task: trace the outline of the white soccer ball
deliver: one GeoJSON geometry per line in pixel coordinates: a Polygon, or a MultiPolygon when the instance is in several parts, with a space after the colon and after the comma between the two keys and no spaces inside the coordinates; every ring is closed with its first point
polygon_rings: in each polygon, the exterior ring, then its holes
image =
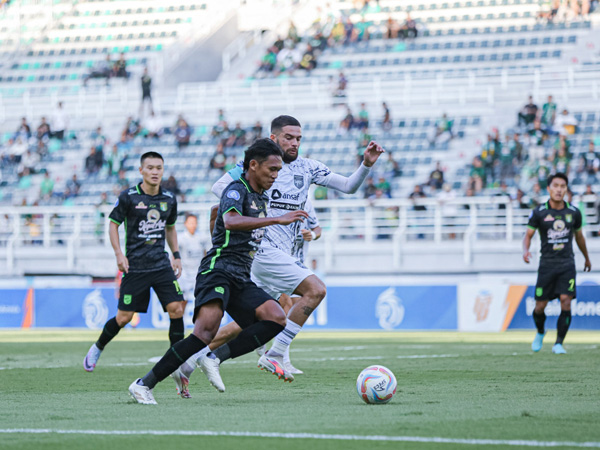
{"type": "Polygon", "coordinates": [[[381,404],[388,403],[396,393],[397,383],[395,376],[388,368],[378,365],[374,365],[368,367],[362,371],[358,377],[356,385],[358,395],[368,404],[381,404]]]}

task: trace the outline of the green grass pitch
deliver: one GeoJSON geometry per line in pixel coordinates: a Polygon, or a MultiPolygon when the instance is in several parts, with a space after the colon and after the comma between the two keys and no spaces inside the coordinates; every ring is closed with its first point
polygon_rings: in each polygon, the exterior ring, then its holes
{"type": "Polygon", "coordinates": [[[292,344],[292,361],[306,372],[289,385],[258,369],[254,353],[223,364],[220,370],[228,391],[218,394],[199,371],[193,375],[190,387],[193,398],[185,401],[176,396],[174,382],[169,378],[155,388],[156,406],[139,405],[129,400],[127,385],[153,367],[148,358],[162,355],[167,347],[167,331],[125,330],[106,348],[94,373],[83,372],[82,359],[99,332],[75,330],[4,330],[0,332],[0,449],[90,449],[97,448],[134,450],[165,449],[249,449],[279,448],[287,450],[353,449],[473,449],[578,448],[600,448],[600,332],[570,332],[566,341],[567,355],[553,355],[550,351],[554,336],[550,331],[540,354],[533,354],[529,347],[535,331],[480,334],[446,332],[303,332],[292,344]],[[398,378],[398,393],[388,405],[365,405],[356,393],[355,382],[361,370],[371,364],[386,365],[398,378]]]}

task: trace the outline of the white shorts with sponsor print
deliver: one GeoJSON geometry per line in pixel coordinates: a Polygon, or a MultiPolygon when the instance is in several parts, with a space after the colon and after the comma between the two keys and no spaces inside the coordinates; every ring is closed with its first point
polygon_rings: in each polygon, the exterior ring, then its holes
{"type": "Polygon", "coordinates": [[[299,263],[296,259],[282,251],[269,245],[262,245],[260,250],[256,255],[253,261],[251,275],[252,281],[276,299],[283,293],[291,295],[301,283],[305,279],[314,273],[299,263]]]}

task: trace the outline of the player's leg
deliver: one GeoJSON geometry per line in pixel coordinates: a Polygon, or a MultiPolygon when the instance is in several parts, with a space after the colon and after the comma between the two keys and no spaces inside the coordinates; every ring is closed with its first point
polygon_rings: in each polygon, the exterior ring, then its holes
{"type": "Polygon", "coordinates": [[[566,352],[563,346],[563,343],[571,323],[571,302],[573,298],[571,295],[567,294],[560,295],[561,311],[557,321],[557,336],[555,344],[552,349],[552,352],[556,354],[565,354],[566,352]]]}
{"type": "Polygon", "coordinates": [[[184,362],[191,356],[205,346],[213,339],[216,334],[223,315],[222,302],[218,298],[205,302],[196,309],[194,331],[186,338],[178,342],[168,350],[158,363],[142,378],[136,380],[129,386],[129,391],[133,398],[140,403],[147,404],[156,404],[152,392],[153,388],[175,371],[184,362]]]}
{"type": "Polygon", "coordinates": [[[539,352],[542,347],[545,334],[545,324],[546,318],[545,311],[548,301],[552,299],[551,297],[554,293],[555,283],[555,275],[553,272],[552,267],[540,265],[537,278],[535,292],[535,298],[536,304],[532,315],[537,332],[532,343],[532,350],[535,352],[539,352]]]}
{"type": "MultiPolygon", "coordinates": [[[[290,351],[290,346],[287,347],[283,355],[283,362],[285,370],[293,374],[303,374],[303,371],[294,367],[291,362],[289,353],[290,351]]],[[[291,297],[286,294],[282,294],[279,299],[279,302],[284,311],[288,314],[294,303],[294,300],[298,300],[299,296],[291,297]]]]}
{"type": "Polygon", "coordinates": [[[89,372],[93,371],[104,348],[120,331],[124,327],[131,321],[135,312],[146,312],[148,305],[150,296],[149,287],[145,274],[134,273],[124,274],[120,287],[118,308],[117,315],[106,322],[98,339],[90,348],[84,359],[83,364],[84,369],[89,372]]]}

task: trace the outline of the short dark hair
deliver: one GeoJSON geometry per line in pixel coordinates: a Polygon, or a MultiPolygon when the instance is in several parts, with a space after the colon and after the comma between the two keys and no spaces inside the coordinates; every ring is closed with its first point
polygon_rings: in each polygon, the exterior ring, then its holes
{"type": "Polygon", "coordinates": [[[564,180],[567,186],[568,186],[569,183],[567,175],[563,173],[560,172],[549,176],[547,180],[547,185],[550,186],[550,185],[555,178],[558,178],[564,180]]]}
{"type": "Polygon", "coordinates": [[[196,215],[192,213],[187,212],[186,214],[185,212],[185,216],[184,223],[188,218],[192,217],[197,219],[197,215],[196,215]]]}
{"type": "Polygon", "coordinates": [[[163,159],[162,155],[157,152],[151,151],[150,151],[141,155],[140,160],[140,164],[143,166],[144,161],[148,158],[156,158],[161,159],[164,163],[164,157],[163,159]]]}
{"type": "Polygon", "coordinates": [[[280,115],[274,119],[271,123],[271,134],[276,134],[281,132],[282,128],[286,126],[296,126],[301,127],[300,122],[295,118],[291,116],[287,115],[280,115]]]}
{"type": "Polygon", "coordinates": [[[244,171],[247,171],[251,160],[256,160],[260,164],[267,160],[270,156],[274,155],[283,158],[283,152],[277,143],[269,138],[262,138],[256,140],[245,152],[244,164],[243,165],[244,171]]]}

